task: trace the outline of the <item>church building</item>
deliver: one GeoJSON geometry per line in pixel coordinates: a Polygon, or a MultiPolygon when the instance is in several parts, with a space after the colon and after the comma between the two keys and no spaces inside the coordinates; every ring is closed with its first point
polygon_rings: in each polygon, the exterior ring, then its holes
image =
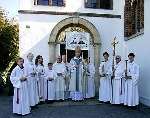
{"type": "Polygon", "coordinates": [[[150,4],[150,0],[25,0],[19,0],[19,38],[20,56],[26,58],[27,53],[32,52],[35,56],[42,55],[44,59],[44,66],[49,62],[55,63],[56,56],[66,54],[68,62],[74,55],[74,48],[73,46],[77,43],[83,46],[82,57],[85,58],[90,57],[91,62],[95,63],[96,71],[95,83],[96,85],[96,91],[98,91],[99,81],[98,68],[101,61],[103,61],[103,52],[108,51],[112,59],[113,51],[112,42],[114,38],[119,42],[116,46],[116,54],[121,55],[122,57],[122,61],[125,61],[129,52],[135,53],[136,57],[136,61],[140,66],[140,85],[139,89],[140,95],[140,101],[145,104],[150,106],[150,68],[150,56],[149,54],[150,50],[148,40],[150,36],[150,29],[149,24],[150,18],[148,13],[150,4]]]}

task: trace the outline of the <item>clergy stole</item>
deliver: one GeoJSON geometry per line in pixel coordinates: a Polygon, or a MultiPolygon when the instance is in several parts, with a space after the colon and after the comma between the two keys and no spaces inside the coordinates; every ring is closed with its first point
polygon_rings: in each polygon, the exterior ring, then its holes
{"type": "Polygon", "coordinates": [[[79,66],[82,60],[81,59],[77,60],[79,59],[74,59],[74,60],[78,66],[77,68],[76,66],[76,91],[79,91],[79,66]]]}

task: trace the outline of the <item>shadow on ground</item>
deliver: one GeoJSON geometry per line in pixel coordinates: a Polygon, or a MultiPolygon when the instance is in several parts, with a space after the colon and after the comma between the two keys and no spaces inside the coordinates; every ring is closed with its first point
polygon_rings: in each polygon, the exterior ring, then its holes
{"type": "Polygon", "coordinates": [[[26,116],[19,116],[12,114],[12,97],[8,97],[0,96],[0,118],[150,118],[150,108],[146,107],[147,106],[142,105],[137,109],[131,109],[124,106],[120,106],[108,104],[104,104],[100,103],[96,100],[93,99],[84,101],[82,102],[74,102],[70,101],[60,102],[55,102],[51,104],[46,104],[38,105],[38,108],[32,110],[32,113],[26,116]]]}

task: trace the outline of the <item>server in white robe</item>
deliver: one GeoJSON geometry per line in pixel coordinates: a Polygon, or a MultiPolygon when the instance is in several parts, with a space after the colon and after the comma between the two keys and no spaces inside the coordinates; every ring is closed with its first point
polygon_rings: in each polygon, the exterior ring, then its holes
{"type": "Polygon", "coordinates": [[[124,80],[123,75],[124,77],[124,71],[125,69],[123,63],[121,61],[121,56],[117,55],[115,59],[116,59],[116,64],[114,68],[114,76],[112,82],[113,85],[112,86],[113,91],[112,89],[112,94],[111,98],[112,96],[111,103],[114,104],[120,104],[124,102],[124,80]]]}
{"type": "Polygon", "coordinates": [[[69,88],[70,92],[70,98],[73,100],[83,100],[83,88],[82,84],[83,76],[83,64],[82,59],[80,55],[81,55],[81,50],[79,46],[77,46],[75,50],[75,57],[71,59],[70,63],[71,65],[71,76],[69,88]]]}
{"type": "Polygon", "coordinates": [[[61,101],[65,99],[64,96],[65,98],[64,94],[65,88],[65,80],[66,68],[64,64],[62,63],[61,62],[61,56],[58,56],[57,58],[57,62],[54,64],[53,69],[56,74],[55,81],[56,82],[55,87],[55,92],[56,100],[61,100],[61,101]]]}
{"type": "Polygon", "coordinates": [[[15,113],[21,115],[26,115],[30,113],[30,109],[29,98],[28,90],[27,79],[24,74],[24,70],[23,66],[24,60],[22,58],[18,58],[17,61],[17,65],[13,70],[10,77],[11,82],[13,85],[14,89],[13,104],[13,113],[15,113]]]}
{"type": "Polygon", "coordinates": [[[32,106],[32,107],[36,105],[37,103],[38,105],[39,99],[37,86],[37,82],[36,73],[35,66],[33,62],[33,59],[34,57],[32,53],[29,53],[27,56],[27,61],[24,66],[25,74],[27,78],[28,84],[28,88],[29,98],[30,106],[32,106]]]}
{"type": "Polygon", "coordinates": [[[35,62],[36,70],[37,85],[38,87],[38,93],[40,101],[41,102],[45,101],[44,96],[44,88],[45,84],[44,86],[45,74],[45,69],[43,64],[43,60],[42,56],[38,55],[36,58],[35,62]]]}
{"type": "Polygon", "coordinates": [[[138,89],[139,73],[139,67],[134,61],[135,56],[134,53],[131,53],[128,55],[129,61],[127,64],[127,68],[126,72],[127,70],[127,75],[128,77],[125,81],[125,94],[124,101],[124,105],[132,106],[136,106],[139,105],[139,96],[138,89]]]}
{"type": "Polygon", "coordinates": [[[95,95],[95,83],[94,79],[95,75],[95,68],[94,64],[90,62],[90,58],[88,59],[87,72],[88,78],[87,85],[87,89],[86,98],[93,98],[95,95]]]}
{"type": "Polygon", "coordinates": [[[67,62],[67,58],[66,55],[62,55],[62,62],[65,66],[66,68],[65,81],[65,99],[68,99],[70,95],[69,88],[70,79],[71,73],[70,66],[71,68],[70,63],[67,62]]]}
{"type": "Polygon", "coordinates": [[[56,74],[53,69],[53,64],[52,63],[48,63],[48,67],[45,71],[45,86],[46,84],[45,89],[45,100],[47,100],[51,102],[53,102],[55,99],[55,89],[56,91],[55,87],[56,83],[55,78],[56,78],[56,74]]]}
{"type": "Polygon", "coordinates": [[[101,63],[99,69],[100,76],[100,80],[99,95],[99,101],[104,102],[110,102],[111,96],[111,70],[112,66],[110,61],[109,60],[109,56],[108,52],[104,52],[103,54],[104,60],[105,61],[101,63]]]}

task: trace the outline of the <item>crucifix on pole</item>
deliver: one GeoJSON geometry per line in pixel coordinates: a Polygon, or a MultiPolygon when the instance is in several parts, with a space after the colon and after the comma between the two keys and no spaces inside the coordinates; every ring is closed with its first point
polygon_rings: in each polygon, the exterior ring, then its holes
{"type": "Polygon", "coordinates": [[[112,101],[113,99],[113,80],[115,76],[115,61],[116,49],[116,45],[120,42],[116,41],[116,37],[115,37],[112,42],[113,50],[113,57],[112,70],[113,74],[112,72],[111,82],[112,94],[112,101]]]}

